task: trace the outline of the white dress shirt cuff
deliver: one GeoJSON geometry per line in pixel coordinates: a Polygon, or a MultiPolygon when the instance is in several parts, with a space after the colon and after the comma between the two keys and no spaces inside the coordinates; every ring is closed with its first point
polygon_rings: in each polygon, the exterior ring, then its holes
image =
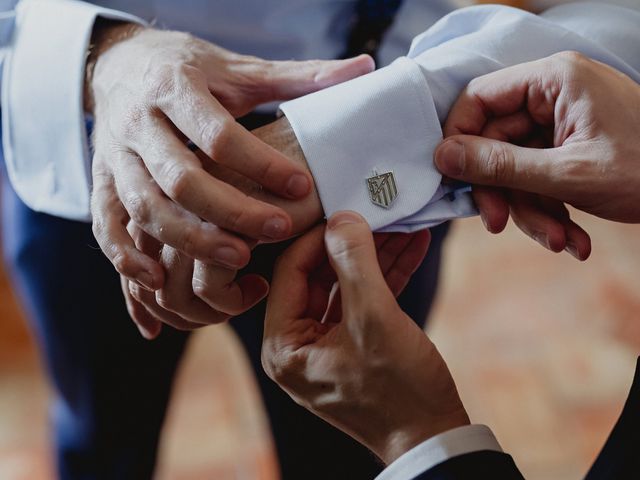
{"type": "Polygon", "coordinates": [[[91,169],[83,105],[83,93],[85,64],[94,22],[97,16],[138,23],[145,22],[128,14],[73,0],[25,0],[18,3],[16,20],[9,53],[4,63],[2,88],[3,142],[6,165],[12,183],[19,196],[32,209],[75,220],[90,220],[91,169]]]}
{"type": "Polygon", "coordinates": [[[387,229],[424,208],[438,190],[442,178],[433,163],[433,151],[443,136],[428,84],[418,65],[413,60],[402,57],[389,66],[355,79],[283,104],[281,108],[292,126],[311,169],[325,213],[328,217],[337,210],[354,210],[364,216],[373,230],[387,229]],[[398,196],[386,209],[372,202],[366,180],[376,173],[381,174],[393,172],[398,196]]]}
{"type": "Polygon", "coordinates": [[[453,429],[435,436],[418,445],[404,454],[391,464],[378,476],[375,480],[411,480],[441,463],[454,457],[478,451],[491,451],[502,452],[502,449],[491,430],[486,425],[469,425],[453,429]]]}

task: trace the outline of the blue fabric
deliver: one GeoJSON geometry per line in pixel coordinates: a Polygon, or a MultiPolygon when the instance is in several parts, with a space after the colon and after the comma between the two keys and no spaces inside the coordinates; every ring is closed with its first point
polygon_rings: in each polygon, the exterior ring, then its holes
{"type": "MultiPolygon", "coordinates": [[[[62,219],[30,210],[17,196],[2,171],[2,238],[4,258],[31,325],[38,338],[56,396],[51,413],[59,477],[64,480],[91,479],[143,479],[152,477],[158,439],[177,366],[189,335],[167,328],[153,343],[142,339],[127,313],[116,272],[98,248],[89,224],[62,219]]],[[[270,420],[284,479],[353,480],[374,478],[382,467],[365,448],[296,404],[263,373],[260,358],[265,302],[231,322],[245,347],[256,375],[270,420]]],[[[419,324],[423,324],[437,286],[441,246],[448,227],[434,229],[431,251],[400,299],[401,305],[419,324]]],[[[286,246],[272,245],[257,249],[249,269],[270,276],[270,263],[286,246]]]]}
{"type": "Polygon", "coordinates": [[[366,53],[375,57],[383,35],[393,22],[394,18],[402,3],[402,0],[361,0],[356,4],[354,24],[347,40],[347,48],[341,58],[348,58],[362,53],[366,53]]]}
{"type": "Polygon", "coordinates": [[[42,348],[42,356],[54,387],[55,397],[51,411],[59,477],[63,479],[150,479],[155,461],[156,449],[176,366],[184,347],[187,335],[169,328],[153,343],[142,339],[127,314],[116,272],[98,248],[88,224],[70,221],[32,211],[20,201],[3,174],[2,197],[2,238],[4,258],[14,285],[42,348]]]}
{"type": "Polygon", "coordinates": [[[372,22],[389,23],[392,21],[401,5],[403,1],[399,0],[361,0],[358,5],[357,9],[359,17],[366,23],[372,22]]]}

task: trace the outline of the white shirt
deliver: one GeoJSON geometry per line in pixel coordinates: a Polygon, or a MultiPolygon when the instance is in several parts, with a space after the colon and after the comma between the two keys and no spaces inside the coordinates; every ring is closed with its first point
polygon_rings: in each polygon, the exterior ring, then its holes
{"type": "MultiPolygon", "coordinates": [[[[613,50],[595,51],[593,37],[575,37],[574,41],[550,45],[536,42],[539,35],[546,39],[545,25],[540,18],[504,6],[463,9],[415,40],[408,57],[398,59],[392,66],[349,83],[282,105],[297,135],[310,165],[327,216],[339,209],[352,209],[364,214],[373,229],[385,231],[411,231],[431,226],[447,219],[476,214],[467,189],[443,187],[432,161],[433,149],[441,139],[440,125],[461,88],[474,76],[569,48],[595,54],[600,60],[618,65],[624,61],[613,50]],[[377,173],[393,172],[398,196],[387,209],[373,203],[365,180],[377,173]],[[526,35],[518,34],[517,42],[506,47],[500,40],[508,29],[521,24],[530,29],[526,35]],[[506,22],[498,32],[487,25],[494,14],[506,22]],[[446,51],[466,42],[471,44],[451,58],[446,51]]],[[[154,20],[163,27],[184,28],[233,50],[274,58],[332,58],[342,51],[355,0],[327,1],[272,0],[257,2],[191,0],[187,9],[184,2],[153,0],[133,2],[122,0],[100,1],[101,6],[124,7],[144,19],[123,12],[72,0],[23,0],[18,2],[17,18],[4,65],[2,91],[3,142],[6,167],[15,190],[30,208],[71,219],[90,220],[89,203],[91,180],[89,150],[82,113],[82,83],[87,45],[97,15],[134,21],[154,20]]],[[[451,6],[444,0],[429,1],[410,0],[405,3],[380,53],[384,63],[400,53],[420,25],[427,26],[451,6]]],[[[620,10],[609,6],[613,28],[620,36],[625,30],[617,25],[625,19],[620,10]]],[[[593,5],[577,18],[577,25],[599,24],[588,12],[599,7],[593,5]]],[[[0,40],[12,26],[13,20],[0,18],[0,40]]],[[[0,5],[14,5],[16,0],[4,0],[0,5]]],[[[632,27],[627,19],[622,25],[632,27]]]]}
{"type": "Polygon", "coordinates": [[[486,425],[468,425],[444,432],[423,442],[405,453],[390,465],[378,476],[375,480],[412,480],[422,473],[447,460],[457,456],[479,451],[491,451],[502,452],[502,449],[491,430],[486,425]]]}
{"type": "MultiPolygon", "coordinates": [[[[272,59],[331,59],[343,52],[357,0],[101,0],[90,2],[67,0],[0,0],[0,43],[6,55],[2,78],[3,145],[6,164],[13,187],[24,202],[33,209],[73,220],[90,221],[89,201],[91,178],[89,151],[82,108],[82,86],[87,48],[95,18],[99,16],[138,22],[154,22],[161,27],[187,31],[234,51],[272,59]]],[[[454,8],[448,0],[408,0],[399,14],[398,22],[385,41],[379,56],[383,64],[405,53],[412,38],[454,8]]]]}
{"type": "Polygon", "coordinates": [[[299,140],[315,179],[326,216],[338,210],[356,210],[368,220],[372,229],[382,231],[414,231],[437,224],[444,220],[475,213],[469,195],[463,191],[452,196],[441,184],[441,176],[433,165],[433,152],[442,139],[440,127],[461,90],[475,77],[512,65],[545,57],[564,50],[574,50],[610,65],[640,81],[640,12],[619,6],[582,2],[553,8],[538,16],[514,8],[492,5],[469,7],[452,13],[414,39],[408,55],[371,74],[283,104],[281,108],[287,116],[299,140]],[[365,181],[374,172],[393,172],[399,196],[389,208],[383,208],[372,202],[365,181]]]}

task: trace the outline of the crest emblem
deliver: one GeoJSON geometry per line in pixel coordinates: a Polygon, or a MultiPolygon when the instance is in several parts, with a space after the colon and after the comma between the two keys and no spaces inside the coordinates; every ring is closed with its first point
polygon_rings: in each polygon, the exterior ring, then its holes
{"type": "Polygon", "coordinates": [[[398,191],[393,172],[388,172],[379,174],[374,170],[374,175],[366,179],[370,198],[373,203],[384,208],[388,208],[397,197],[398,191]]]}

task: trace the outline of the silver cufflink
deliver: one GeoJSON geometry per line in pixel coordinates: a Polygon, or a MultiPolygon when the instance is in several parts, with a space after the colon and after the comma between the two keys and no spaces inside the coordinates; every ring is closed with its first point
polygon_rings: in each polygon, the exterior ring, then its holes
{"type": "Polygon", "coordinates": [[[384,208],[388,208],[398,195],[398,191],[393,172],[388,172],[380,174],[374,169],[373,176],[366,179],[369,195],[372,202],[377,205],[384,208]]]}

